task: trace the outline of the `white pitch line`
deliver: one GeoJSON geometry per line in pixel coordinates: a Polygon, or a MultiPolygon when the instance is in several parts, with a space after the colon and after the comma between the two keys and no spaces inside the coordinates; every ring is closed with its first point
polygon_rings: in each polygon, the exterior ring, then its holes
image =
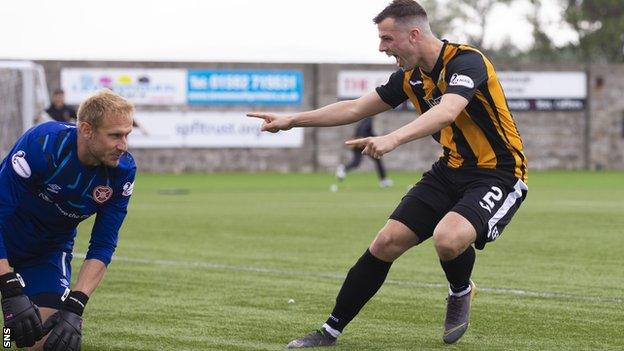
{"type": "MultiPolygon", "coordinates": [[[[113,261],[153,265],[209,269],[271,274],[287,276],[301,276],[344,280],[346,275],[342,274],[323,272],[314,272],[289,270],[261,267],[231,265],[199,261],[160,260],[114,256],[113,261]]],[[[481,286],[477,287],[479,291],[505,295],[511,295],[523,297],[534,297],[550,299],[565,299],[598,302],[620,303],[624,302],[624,298],[620,297],[613,297],[589,295],[583,295],[543,291],[535,291],[518,289],[502,288],[490,288],[481,286]]],[[[423,288],[440,289],[448,289],[448,285],[444,284],[428,283],[406,280],[400,280],[388,279],[384,283],[396,285],[405,285],[423,288]]],[[[75,253],[74,257],[81,258],[85,258],[85,253],[75,253]]]]}

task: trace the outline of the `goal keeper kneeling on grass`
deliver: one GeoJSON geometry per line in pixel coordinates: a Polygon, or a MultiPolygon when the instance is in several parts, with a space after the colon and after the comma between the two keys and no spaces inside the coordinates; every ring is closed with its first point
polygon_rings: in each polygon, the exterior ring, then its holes
{"type": "Polygon", "coordinates": [[[127,151],[127,138],[132,129],[134,107],[125,99],[109,90],[103,90],[85,100],[79,109],[77,125],[59,122],[48,122],[30,129],[17,142],[0,166],[0,283],[0,289],[4,323],[17,347],[30,347],[34,350],[58,351],[65,350],[80,350],[81,341],[82,315],[87,301],[102,279],[116,247],[120,228],[125,217],[135,178],[136,166],[132,157],[127,151]],[[72,252],[78,223],[96,213],[89,247],[75,286],[70,290],[72,252]]]}
{"type": "Polygon", "coordinates": [[[396,58],[398,68],[386,84],[356,100],[338,102],[316,110],[286,116],[267,113],[251,113],[247,116],[264,119],[262,130],[272,132],[298,127],[319,127],[349,124],[391,109],[409,99],[421,116],[412,122],[387,135],[350,140],[346,144],[363,149],[362,153],[378,159],[403,144],[430,135],[443,146],[443,155],[423,177],[405,196],[362,256],[350,270],[338,294],[334,309],[320,329],[289,343],[288,348],[332,346],[349,323],[382,285],[393,262],[409,249],[432,237],[443,270],[449,283],[446,316],[442,338],[445,343],[455,343],[468,329],[471,302],[476,288],[470,277],[476,257],[474,247],[481,249],[500,235],[524,199],[527,191],[527,161],[523,153],[523,146],[493,65],[481,52],[472,47],[440,40],[432,34],[425,10],[414,0],[395,0],[375,17],[380,41],[379,50],[396,58]]]}

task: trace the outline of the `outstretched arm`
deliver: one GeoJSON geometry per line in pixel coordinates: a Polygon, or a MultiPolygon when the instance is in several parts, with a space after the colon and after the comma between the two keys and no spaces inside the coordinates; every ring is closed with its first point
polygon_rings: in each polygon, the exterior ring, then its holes
{"type": "Polygon", "coordinates": [[[363,148],[362,154],[368,155],[377,159],[383,155],[393,150],[400,145],[435,133],[451,124],[468,103],[468,99],[456,94],[444,94],[439,104],[433,107],[415,120],[387,135],[376,137],[370,137],[347,141],[347,145],[363,148]]]}
{"type": "Polygon", "coordinates": [[[246,116],[259,118],[263,119],[262,131],[268,131],[274,133],[280,130],[286,130],[296,127],[320,127],[335,126],[353,123],[362,119],[391,109],[391,107],[382,100],[375,90],[357,99],[353,100],[340,101],[323,107],[318,109],[289,115],[281,115],[270,113],[255,112],[249,113],[246,116]]]}

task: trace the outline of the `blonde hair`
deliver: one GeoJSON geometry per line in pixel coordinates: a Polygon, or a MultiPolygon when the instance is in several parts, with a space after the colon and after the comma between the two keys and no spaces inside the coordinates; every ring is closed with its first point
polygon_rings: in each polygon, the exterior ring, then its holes
{"type": "Polygon", "coordinates": [[[81,103],[77,113],[77,118],[78,122],[84,122],[89,123],[94,130],[101,124],[102,120],[108,116],[115,115],[121,115],[131,117],[134,113],[134,105],[121,96],[109,89],[101,89],[81,103]]]}

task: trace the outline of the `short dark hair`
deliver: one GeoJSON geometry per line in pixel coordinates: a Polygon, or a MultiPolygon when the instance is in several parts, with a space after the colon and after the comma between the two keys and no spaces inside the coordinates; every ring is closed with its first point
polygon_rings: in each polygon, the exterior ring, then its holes
{"type": "Polygon", "coordinates": [[[424,8],[419,4],[415,1],[411,0],[394,0],[376,16],[373,20],[374,24],[378,24],[387,18],[392,18],[401,20],[410,17],[416,17],[422,19],[427,19],[427,14],[424,8]]]}
{"type": "Polygon", "coordinates": [[[63,89],[57,88],[59,89],[55,89],[53,92],[54,97],[56,95],[64,94],[64,93],[63,89]]]}

